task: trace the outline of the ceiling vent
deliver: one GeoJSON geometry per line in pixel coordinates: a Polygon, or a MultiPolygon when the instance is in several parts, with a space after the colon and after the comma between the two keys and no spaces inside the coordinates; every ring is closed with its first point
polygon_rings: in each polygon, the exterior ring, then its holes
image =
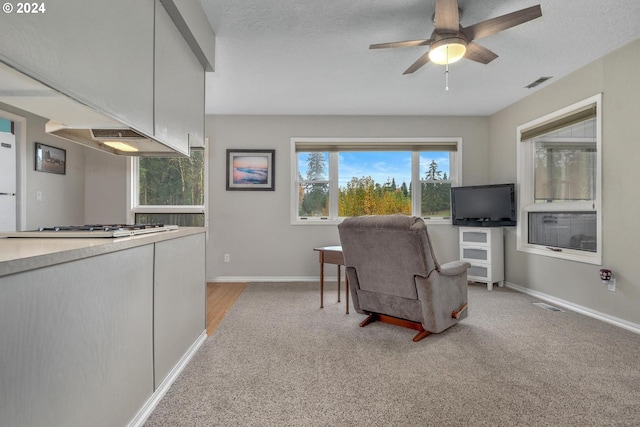
{"type": "Polygon", "coordinates": [[[539,85],[552,78],[552,77],[548,76],[550,77],[541,77],[535,81],[524,87],[530,89],[531,89],[539,85]]]}

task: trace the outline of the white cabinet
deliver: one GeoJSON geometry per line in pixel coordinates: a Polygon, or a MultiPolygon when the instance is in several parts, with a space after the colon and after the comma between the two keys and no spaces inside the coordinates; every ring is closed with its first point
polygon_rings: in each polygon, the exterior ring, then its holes
{"type": "Polygon", "coordinates": [[[203,67],[161,3],[157,0],[156,5],[155,50],[155,107],[155,125],[154,136],[184,153],[189,153],[189,146],[202,146],[204,139],[205,72],[203,67]]]}
{"type": "Polygon", "coordinates": [[[468,280],[483,283],[487,283],[487,289],[492,290],[494,283],[498,283],[499,287],[504,285],[504,254],[503,229],[498,227],[475,228],[473,227],[460,227],[459,232],[460,259],[469,263],[472,265],[468,271],[468,280]]]}
{"type": "Polygon", "coordinates": [[[205,308],[206,281],[205,276],[205,235],[203,233],[176,239],[155,243],[154,296],[154,377],[156,389],[160,386],[190,347],[206,329],[205,308]]]}
{"type": "Polygon", "coordinates": [[[0,60],[43,83],[148,134],[153,134],[154,1],[111,0],[107,1],[65,0],[61,2],[44,2],[46,11],[35,14],[0,13],[0,26],[2,33],[0,40],[0,60]]]}
{"type": "Polygon", "coordinates": [[[154,245],[147,245],[41,268],[0,277],[0,382],[0,426],[126,426],[153,391],[153,267],[154,245]]]}
{"type": "MultiPolygon", "coordinates": [[[[58,7],[47,4],[44,13],[20,15],[0,13],[0,61],[28,76],[77,101],[122,123],[155,138],[162,143],[187,156],[190,146],[203,146],[204,139],[205,93],[205,68],[189,43],[159,0],[112,0],[100,2],[81,0],[66,0],[58,7]]],[[[198,1],[176,3],[176,13],[198,13],[201,9],[198,1]]],[[[202,38],[191,42],[205,47],[213,43],[213,32],[209,27],[211,40],[202,38]]],[[[96,126],[96,123],[66,123],[62,123],[74,127],[96,126]]],[[[61,122],[67,116],[47,117],[61,122]]]]}
{"type": "Polygon", "coordinates": [[[116,426],[139,425],[153,402],[157,402],[206,337],[205,322],[205,233],[185,230],[114,239],[89,239],[86,244],[77,239],[0,239],[0,253],[12,246],[20,247],[22,252],[14,251],[22,257],[0,263],[0,426],[116,426]]]}

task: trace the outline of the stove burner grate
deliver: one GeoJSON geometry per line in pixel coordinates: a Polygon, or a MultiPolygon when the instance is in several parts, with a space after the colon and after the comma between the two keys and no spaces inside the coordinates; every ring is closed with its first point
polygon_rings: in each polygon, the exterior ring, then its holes
{"type": "Polygon", "coordinates": [[[95,224],[91,225],[71,226],[40,227],[36,230],[42,232],[46,231],[48,232],[71,231],[102,231],[125,230],[142,230],[165,227],[165,224],[110,224],[106,225],[100,224],[95,224]]]}

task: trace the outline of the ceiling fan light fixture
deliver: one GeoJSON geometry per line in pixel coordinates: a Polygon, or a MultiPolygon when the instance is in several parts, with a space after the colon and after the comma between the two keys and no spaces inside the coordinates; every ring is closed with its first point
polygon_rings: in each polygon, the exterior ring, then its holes
{"type": "Polygon", "coordinates": [[[452,37],[444,38],[432,44],[428,55],[431,62],[440,65],[445,65],[454,63],[463,58],[466,52],[466,47],[467,43],[465,39],[455,36],[457,37],[452,37]]]}

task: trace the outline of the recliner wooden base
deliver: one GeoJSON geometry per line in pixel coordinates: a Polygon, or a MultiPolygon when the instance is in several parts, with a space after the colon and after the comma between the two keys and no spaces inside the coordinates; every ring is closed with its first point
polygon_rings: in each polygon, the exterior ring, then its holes
{"type": "Polygon", "coordinates": [[[427,336],[431,334],[431,332],[424,329],[422,325],[418,322],[411,321],[377,313],[371,313],[367,318],[360,323],[359,327],[364,327],[373,322],[378,321],[399,326],[419,331],[414,337],[412,341],[417,342],[421,340],[427,336]]]}

